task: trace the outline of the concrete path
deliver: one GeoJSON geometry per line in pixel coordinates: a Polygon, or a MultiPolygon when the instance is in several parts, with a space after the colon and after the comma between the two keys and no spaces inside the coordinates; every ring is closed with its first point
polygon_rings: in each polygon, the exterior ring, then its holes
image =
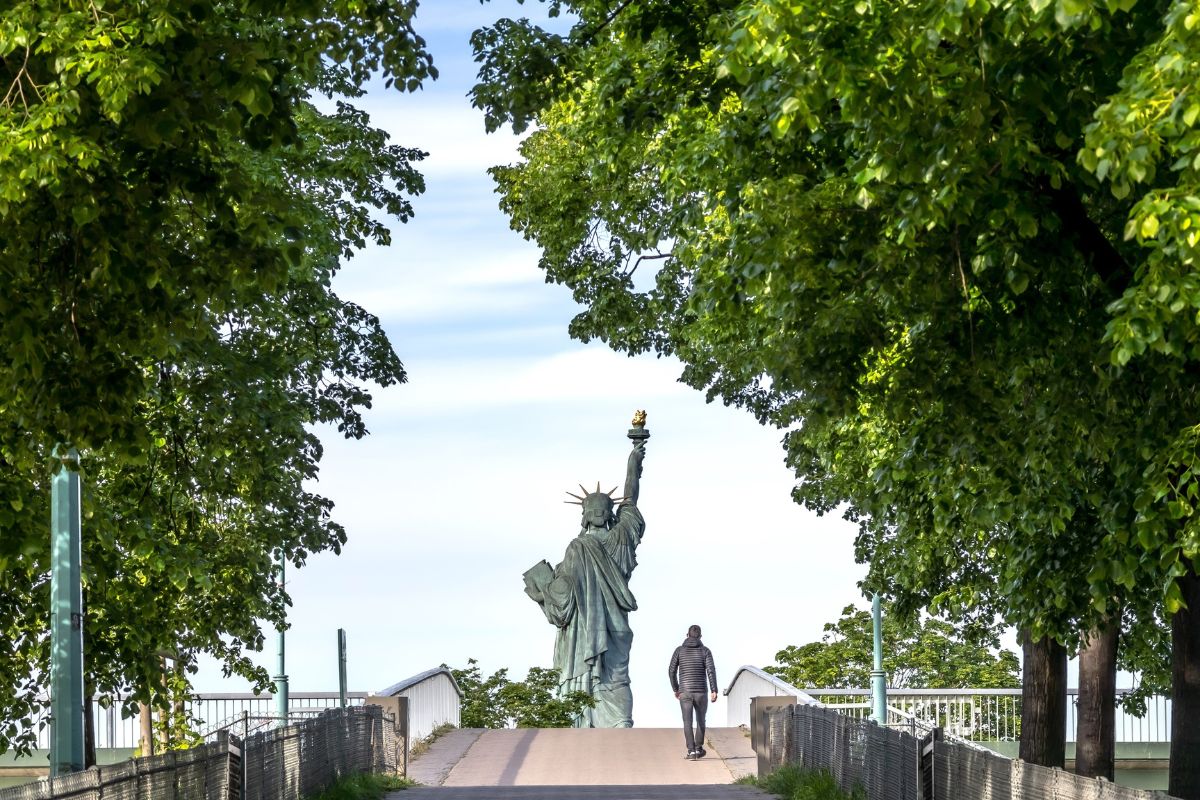
{"type": "Polygon", "coordinates": [[[415,787],[388,795],[384,800],[776,800],[775,796],[769,795],[754,787],[739,785],[696,785],[664,786],[517,786],[495,787],[415,787]]]}
{"type": "Polygon", "coordinates": [[[427,785],[392,795],[389,800],[550,800],[554,798],[593,800],[747,800],[770,797],[752,787],[731,784],[736,778],[753,772],[755,762],[748,739],[740,729],[709,729],[707,757],[696,761],[685,760],[682,733],[677,729],[628,729],[539,729],[454,731],[438,739],[427,753],[409,763],[409,776],[427,785]]]}
{"type": "Polygon", "coordinates": [[[484,729],[469,729],[454,729],[440,735],[425,752],[409,761],[407,773],[407,777],[426,786],[440,786],[454,767],[484,731],[484,729]]]}
{"type": "Polygon", "coordinates": [[[757,775],[757,757],[750,744],[749,731],[738,728],[727,728],[713,728],[706,731],[709,753],[715,752],[721,757],[733,780],[757,775]]]}

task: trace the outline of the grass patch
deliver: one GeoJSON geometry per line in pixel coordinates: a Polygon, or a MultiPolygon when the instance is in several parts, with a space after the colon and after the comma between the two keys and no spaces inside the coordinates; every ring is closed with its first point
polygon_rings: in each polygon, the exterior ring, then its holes
{"type": "Polygon", "coordinates": [[[866,800],[866,795],[862,787],[857,787],[852,793],[845,793],[840,789],[831,773],[824,771],[804,771],[795,766],[788,765],[780,768],[762,778],[749,776],[736,782],[754,785],[785,800],[866,800]]]}
{"type": "Polygon", "coordinates": [[[444,734],[455,729],[456,726],[450,723],[443,723],[432,730],[428,736],[413,743],[409,750],[409,756],[410,760],[419,756],[427,752],[434,741],[444,734]]]}
{"type": "Polygon", "coordinates": [[[363,773],[345,777],[339,780],[327,789],[309,800],[381,800],[386,795],[394,791],[402,790],[419,784],[404,777],[394,775],[363,773]]]}

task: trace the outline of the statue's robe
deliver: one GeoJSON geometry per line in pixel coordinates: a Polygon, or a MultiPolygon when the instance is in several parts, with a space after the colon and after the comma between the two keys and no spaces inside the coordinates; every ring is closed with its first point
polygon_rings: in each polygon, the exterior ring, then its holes
{"type": "Polygon", "coordinates": [[[644,533],[645,521],[636,506],[624,505],[619,508],[613,526],[607,530],[584,531],[569,543],[563,561],[554,568],[554,578],[544,587],[540,604],[548,620],[558,628],[554,654],[554,665],[560,672],[563,691],[581,690],[596,698],[596,707],[586,711],[577,722],[578,727],[632,727],[632,697],[629,684],[629,656],[633,636],[628,619],[629,612],[638,608],[629,586],[629,578],[636,565],[636,550],[644,533]]]}

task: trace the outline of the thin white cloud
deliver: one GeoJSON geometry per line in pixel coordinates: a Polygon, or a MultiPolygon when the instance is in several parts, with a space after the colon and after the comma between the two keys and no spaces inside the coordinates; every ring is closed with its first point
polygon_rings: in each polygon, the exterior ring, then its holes
{"type": "Polygon", "coordinates": [[[503,254],[485,263],[475,264],[456,270],[448,281],[451,285],[474,287],[514,285],[545,285],[545,275],[537,266],[537,255],[532,250],[523,248],[521,252],[503,254]]]}
{"type": "Polygon", "coordinates": [[[371,117],[374,126],[388,130],[396,144],[421,149],[430,155],[419,164],[428,181],[467,175],[487,177],[486,170],[497,165],[513,163],[519,158],[517,148],[522,138],[505,129],[489,135],[485,135],[483,114],[463,100],[430,99],[419,96],[401,96],[372,112],[371,117]]]}
{"type": "Polygon", "coordinates": [[[694,391],[677,382],[681,367],[674,360],[647,358],[630,359],[598,345],[571,350],[535,360],[522,355],[469,362],[408,361],[409,383],[403,387],[383,393],[377,401],[373,413],[378,417],[408,418],[414,415],[441,415],[523,404],[563,404],[590,399],[617,380],[624,386],[636,386],[639,396],[647,399],[680,396],[694,391]]]}

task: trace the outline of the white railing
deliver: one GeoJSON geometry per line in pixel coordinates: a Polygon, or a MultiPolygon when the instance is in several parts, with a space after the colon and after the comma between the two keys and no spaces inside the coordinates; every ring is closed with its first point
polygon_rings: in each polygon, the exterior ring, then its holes
{"type": "MultiPolygon", "coordinates": [[[[967,689],[887,689],[887,702],[889,709],[928,724],[940,727],[955,736],[976,741],[1013,741],[1020,738],[1020,689],[967,689]]],[[[1147,713],[1141,718],[1125,712],[1118,706],[1115,713],[1115,742],[1170,742],[1171,704],[1168,697],[1155,696],[1147,699],[1147,713]]],[[[871,691],[866,689],[807,688],[802,690],[826,705],[856,717],[870,715],[871,691]]],[[[1076,741],[1078,689],[1068,689],[1067,741],[1076,741]]]]}
{"type": "MultiPolygon", "coordinates": [[[[204,693],[195,695],[187,705],[191,716],[198,721],[194,728],[203,735],[221,728],[228,728],[240,736],[243,732],[235,725],[238,721],[276,717],[275,698],[270,694],[256,695],[249,693],[204,693]]],[[[93,716],[96,732],[96,748],[137,748],[141,736],[138,717],[122,717],[122,702],[118,699],[108,708],[102,708],[97,701],[93,703],[93,716]]],[[[335,692],[294,692],[289,692],[289,717],[313,714],[339,705],[339,694],[335,692]]],[[[50,734],[49,727],[45,726],[38,731],[38,748],[49,749],[50,734]]],[[[347,692],[347,705],[361,705],[368,692],[347,692]]]]}

